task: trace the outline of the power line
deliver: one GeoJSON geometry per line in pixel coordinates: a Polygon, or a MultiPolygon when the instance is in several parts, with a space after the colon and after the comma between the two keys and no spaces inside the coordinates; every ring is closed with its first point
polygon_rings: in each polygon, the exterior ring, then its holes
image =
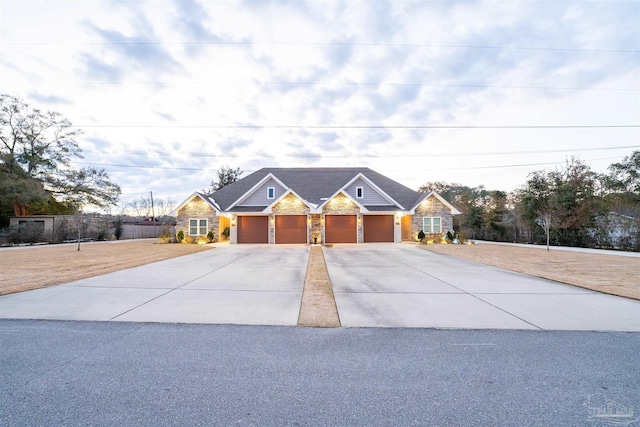
{"type": "MultiPolygon", "coordinates": [[[[180,81],[176,82],[166,81],[135,81],[131,82],[123,81],[110,81],[98,82],[84,81],[86,82],[76,82],[81,85],[124,85],[172,86],[187,85],[235,86],[334,86],[357,87],[377,87],[381,86],[400,87],[423,87],[446,88],[464,88],[497,89],[540,90],[560,90],[603,91],[618,91],[623,92],[640,91],[640,88],[607,88],[585,87],[563,87],[541,86],[516,86],[494,85],[466,84],[442,84],[420,83],[410,82],[406,83],[398,82],[260,82],[256,81],[244,82],[180,81]]],[[[53,85],[59,85],[59,82],[46,82],[42,84],[53,85]]]]}
{"type": "Polygon", "coordinates": [[[177,125],[173,124],[153,125],[97,125],[74,125],[75,128],[158,128],[166,129],[168,128],[185,129],[189,128],[218,129],[251,129],[255,130],[266,129],[291,129],[314,130],[339,129],[347,130],[388,129],[406,130],[415,129],[584,129],[607,128],[640,128],[639,124],[605,125],[177,125]]]}
{"type": "Polygon", "coordinates": [[[241,41],[227,40],[179,41],[147,41],[127,40],[125,41],[79,42],[4,42],[0,45],[11,46],[61,46],[74,45],[97,46],[139,45],[196,46],[216,45],[249,47],[256,46],[307,46],[330,47],[390,47],[413,48],[433,48],[466,49],[511,50],[538,51],[577,52],[638,53],[640,50],[626,49],[592,49],[553,47],[521,46],[472,45],[458,44],[405,43],[346,42],[306,42],[302,41],[294,42],[241,41]]]}
{"type": "MultiPolygon", "coordinates": [[[[447,171],[466,170],[489,169],[515,168],[518,167],[539,166],[548,165],[563,164],[567,161],[561,161],[559,162],[546,162],[538,163],[516,164],[505,165],[485,166],[460,167],[452,168],[430,168],[429,171],[447,171]]],[[[605,158],[602,158],[583,160],[587,162],[590,161],[608,160],[619,159],[619,157],[609,157],[605,158]]]]}
{"type": "MultiPolygon", "coordinates": [[[[431,154],[415,154],[409,155],[395,154],[389,155],[361,154],[357,156],[360,158],[418,158],[441,157],[467,157],[523,154],[539,154],[552,153],[575,152],[616,150],[621,149],[640,148],[640,145],[624,145],[626,146],[602,147],[572,148],[547,150],[498,151],[490,152],[441,153],[431,154]]],[[[196,157],[225,158],[289,158],[312,159],[342,159],[355,157],[347,155],[342,156],[320,155],[312,155],[280,154],[276,155],[260,154],[249,155],[245,154],[218,154],[203,152],[181,152],[181,155],[196,157]]],[[[118,151],[117,154],[123,154],[139,156],[147,156],[154,155],[175,157],[175,152],[154,150],[146,152],[132,151],[118,151]]],[[[105,154],[105,151],[95,151],[101,154],[105,154]]]]}
{"type": "MultiPolygon", "coordinates": [[[[522,167],[537,166],[563,164],[567,161],[533,163],[500,165],[467,167],[443,168],[429,168],[428,171],[449,171],[464,170],[487,169],[497,169],[522,167]]],[[[214,168],[194,168],[172,167],[157,166],[135,165],[114,164],[102,163],[98,163],[76,162],[82,165],[103,166],[129,168],[151,169],[166,170],[176,170],[199,171],[209,171],[214,168]]],[[[592,159],[582,160],[586,162],[592,161],[607,160],[619,159],[619,156],[615,157],[611,157],[592,159]]]]}
{"type": "Polygon", "coordinates": [[[81,165],[100,166],[104,166],[126,168],[151,169],[168,170],[173,170],[196,171],[203,171],[210,170],[213,168],[198,168],[176,167],[157,166],[141,165],[131,165],[117,164],[101,163],[79,162],[74,162],[81,165]]]}

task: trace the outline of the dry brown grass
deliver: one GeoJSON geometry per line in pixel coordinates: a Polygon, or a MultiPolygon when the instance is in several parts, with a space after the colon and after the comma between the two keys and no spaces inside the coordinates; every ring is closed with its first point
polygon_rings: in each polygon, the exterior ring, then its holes
{"type": "Polygon", "coordinates": [[[298,321],[298,325],[302,326],[319,327],[340,327],[340,323],[336,305],[322,249],[318,245],[311,248],[298,321]]]}
{"type": "Polygon", "coordinates": [[[156,239],[109,242],[81,243],[81,250],[77,252],[77,245],[54,245],[0,249],[0,264],[2,268],[0,275],[0,295],[40,288],[69,282],[99,275],[209,249],[212,247],[192,244],[160,244],[156,239]]]}
{"type": "Polygon", "coordinates": [[[478,245],[424,245],[428,250],[506,269],[606,293],[640,300],[640,258],[554,250],[548,252],[544,249],[499,245],[476,244],[478,245]]]}

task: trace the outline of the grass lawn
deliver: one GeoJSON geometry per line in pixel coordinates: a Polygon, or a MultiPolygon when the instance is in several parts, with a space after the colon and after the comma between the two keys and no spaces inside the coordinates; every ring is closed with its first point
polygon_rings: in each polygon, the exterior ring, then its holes
{"type": "Polygon", "coordinates": [[[80,252],[75,244],[53,245],[0,249],[0,264],[2,268],[0,275],[0,295],[40,288],[65,283],[171,258],[211,249],[211,246],[202,246],[195,244],[162,244],[155,239],[106,242],[82,243],[80,252]]]}
{"type": "Polygon", "coordinates": [[[432,251],[535,276],[552,280],[606,293],[640,300],[640,258],[554,250],[548,251],[537,248],[528,248],[504,245],[446,245],[432,244],[421,246],[432,251]]]}

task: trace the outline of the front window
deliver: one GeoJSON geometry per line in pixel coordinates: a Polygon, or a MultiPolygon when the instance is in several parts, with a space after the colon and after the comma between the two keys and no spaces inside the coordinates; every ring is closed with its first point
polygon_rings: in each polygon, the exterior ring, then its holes
{"type": "Polygon", "coordinates": [[[267,190],[267,198],[270,199],[274,199],[275,197],[275,188],[273,187],[268,187],[267,190]]]}
{"type": "Polygon", "coordinates": [[[423,217],[423,231],[425,234],[436,233],[442,233],[441,221],[441,217],[423,217]]]}
{"type": "Polygon", "coordinates": [[[189,235],[207,235],[207,225],[208,219],[189,219],[189,235]]]}

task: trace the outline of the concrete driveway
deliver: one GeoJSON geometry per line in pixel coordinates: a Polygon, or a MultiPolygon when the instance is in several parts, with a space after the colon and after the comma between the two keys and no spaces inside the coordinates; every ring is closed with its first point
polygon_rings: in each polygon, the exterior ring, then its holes
{"type": "MultiPolygon", "coordinates": [[[[640,301],[607,295],[434,253],[414,245],[398,244],[366,244],[325,247],[324,252],[342,327],[433,327],[440,328],[640,331],[640,301]]],[[[58,286],[0,297],[0,318],[61,319],[70,320],[282,325],[297,325],[310,247],[295,245],[223,245],[214,249],[58,286]]]]}
{"type": "Polygon", "coordinates": [[[303,246],[280,246],[276,248],[257,245],[225,245],[215,249],[57,286],[0,297],[0,318],[15,318],[114,321],[208,323],[272,325],[296,325],[310,248],[303,246]]]}
{"type": "Polygon", "coordinates": [[[412,327],[508,329],[593,330],[640,331],[640,301],[607,295],[431,252],[414,245],[380,244],[368,245],[336,245],[324,250],[327,265],[342,325],[348,327],[412,327]]]}

